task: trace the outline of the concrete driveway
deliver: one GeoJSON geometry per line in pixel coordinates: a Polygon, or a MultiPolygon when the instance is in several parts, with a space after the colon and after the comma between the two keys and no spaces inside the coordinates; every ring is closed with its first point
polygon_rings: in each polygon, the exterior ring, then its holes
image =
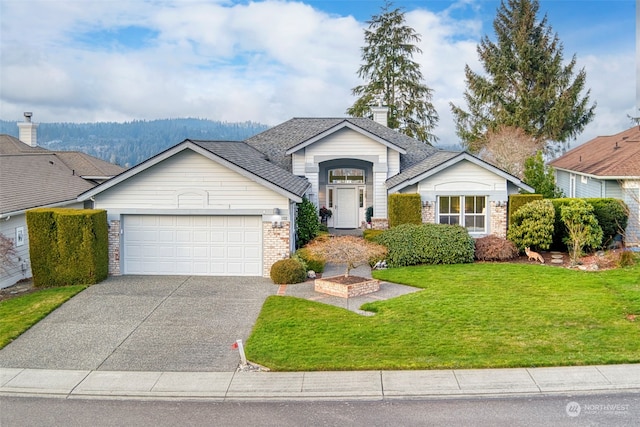
{"type": "Polygon", "coordinates": [[[236,339],[247,340],[266,297],[277,292],[277,287],[268,279],[256,277],[148,276],[121,276],[110,278],[81,292],[20,337],[0,351],[0,367],[13,368],[67,369],[123,371],[234,371],[239,362],[238,351],[230,348],[236,339]]]}

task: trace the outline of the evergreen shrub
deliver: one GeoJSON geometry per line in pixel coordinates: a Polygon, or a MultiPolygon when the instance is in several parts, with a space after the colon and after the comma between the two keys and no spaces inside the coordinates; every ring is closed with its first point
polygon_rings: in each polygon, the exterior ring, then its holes
{"type": "Polygon", "coordinates": [[[385,231],[374,240],[388,248],[388,254],[386,259],[388,267],[394,267],[425,264],[444,264],[471,263],[474,259],[474,240],[462,226],[441,224],[403,224],[385,231]]]}
{"type": "Polygon", "coordinates": [[[317,273],[322,273],[326,264],[326,260],[317,254],[310,251],[306,247],[297,250],[295,254],[298,257],[304,262],[306,270],[312,270],[317,273]]]}
{"type": "Polygon", "coordinates": [[[280,260],[273,264],[270,271],[271,280],[276,284],[292,284],[304,282],[307,277],[307,272],[303,264],[295,259],[289,258],[291,259],[286,259],[280,260]]]}
{"type": "Polygon", "coordinates": [[[507,236],[516,246],[519,250],[523,250],[527,247],[542,249],[549,249],[552,243],[554,228],[555,215],[554,206],[550,199],[543,199],[530,202],[522,206],[512,214],[512,218],[513,222],[508,230],[507,236]]]}
{"type": "Polygon", "coordinates": [[[389,195],[388,201],[388,213],[389,227],[391,228],[403,224],[422,224],[422,206],[420,194],[413,193],[407,194],[396,193],[389,195]]]}

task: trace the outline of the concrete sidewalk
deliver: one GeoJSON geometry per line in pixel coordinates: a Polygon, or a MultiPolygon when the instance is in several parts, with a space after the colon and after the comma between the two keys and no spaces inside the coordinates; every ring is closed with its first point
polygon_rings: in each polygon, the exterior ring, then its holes
{"type": "Polygon", "coordinates": [[[173,399],[199,399],[217,401],[267,400],[358,400],[419,399],[473,396],[568,394],[610,391],[640,391],[640,364],[573,367],[409,371],[288,372],[145,372],[123,371],[55,370],[0,368],[0,395],[31,395],[66,398],[173,399]]]}

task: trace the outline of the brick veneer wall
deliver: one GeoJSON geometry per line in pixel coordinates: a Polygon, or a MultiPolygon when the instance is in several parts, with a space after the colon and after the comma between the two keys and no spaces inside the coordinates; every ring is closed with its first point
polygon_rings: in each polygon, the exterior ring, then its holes
{"type": "Polygon", "coordinates": [[[271,221],[264,221],[263,226],[263,277],[270,277],[270,271],[271,267],[276,261],[290,257],[289,249],[290,250],[290,221],[282,221],[282,228],[273,228],[271,221]]]}
{"type": "Polygon", "coordinates": [[[120,268],[120,220],[109,220],[108,243],[109,265],[109,274],[112,275],[117,276],[121,275],[120,268]]]}
{"type": "Polygon", "coordinates": [[[423,205],[421,213],[422,213],[422,222],[425,223],[435,223],[435,204],[433,203],[428,204],[430,205],[425,206],[423,205]]]}
{"type": "Polygon", "coordinates": [[[506,238],[507,234],[507,203],[501,203],[501,206],[497,206],[495,201],[490,201],[490,226],[491,234],[495,235],[502,238],[506,238]]]}
{"type": "Polygon", "coordinates": [[[381,230],[385,230],[389,228],[388,223],[388,219],[386,218],[371,218],[371,227],[372,229],[381,230]]]}

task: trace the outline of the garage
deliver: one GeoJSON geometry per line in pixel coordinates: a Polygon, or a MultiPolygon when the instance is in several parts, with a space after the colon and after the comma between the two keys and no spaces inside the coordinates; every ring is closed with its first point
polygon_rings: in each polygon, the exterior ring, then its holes
{"type": "Polygon", "coordinates": [[[203,275],[232,276],[262,276],[262,218],[257,216],[155,215],[123,215],[122,226],[123,274],[203,275]]]}

